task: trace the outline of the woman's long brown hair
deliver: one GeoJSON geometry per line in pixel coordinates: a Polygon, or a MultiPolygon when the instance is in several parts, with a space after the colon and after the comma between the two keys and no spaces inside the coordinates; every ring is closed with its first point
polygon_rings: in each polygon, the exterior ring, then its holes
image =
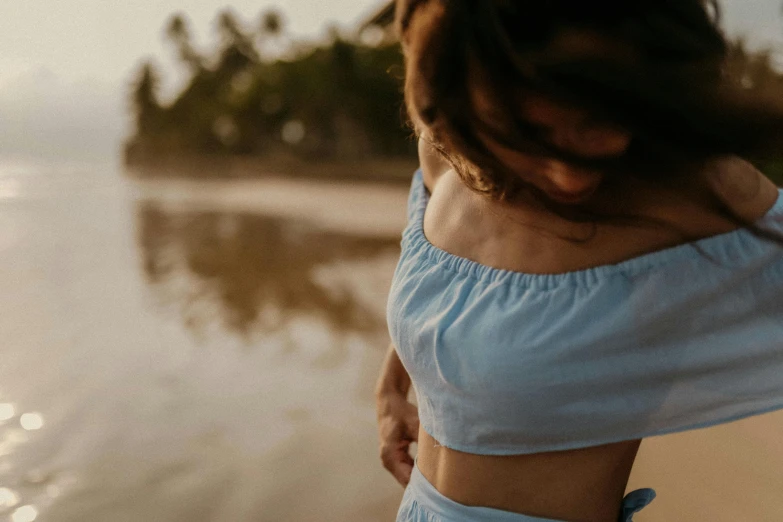
{"type": "MultiPolygon", "coordinates": [[[[783,150],[783,106],[777,99],[751,94],[725,72],[728,44],[720,29],[717,2],[701,0],[397,0],[397,25],[406,53],[406,104],[411,120],[425,125],[433,145],[449,160],[469,187],[497,198],[511,198],[520,190],[529,190],[555,211],[559,209],[491,154],[478,134],[490,135],[497,142],[512,149],[597,169],[610,176],[638,176],[657,183],[689,183],[711,161],[728,155],[759,160],[779,159],[783,150]],[[628,151],[619,158],[597,161],[570,154],[549,144],[535,127],[516,115],[520,91],[534,93],[564,105],[585,110],[597,120],[627,130],[633,138],[628,151]],[[502,130],[481,119],[470,101],[469,80],[479,74],[508,121],[502,130]],[[566,32],[587,36],[585,50],[555,43],[566,32]]],[[[719,196],[705,190],[705,199],[713,211],[760,236],[783,244],[782,238],[738,217],[719,196]]],[[[645,221],[633,216],[603,216],[587,212],[569,218],[595,222],[612,219],[645,221]]]]}

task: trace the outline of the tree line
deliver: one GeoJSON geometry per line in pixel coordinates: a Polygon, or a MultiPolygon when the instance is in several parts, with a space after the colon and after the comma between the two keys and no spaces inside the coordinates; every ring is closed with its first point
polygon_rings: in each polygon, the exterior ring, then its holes
{"type": "Polygon", "coordinates": [[[218,40],[209,52],[199,51],[194,44],[188,20],[182,13],[171,17],[164,34],[190,77],[186,86],[172,102],[162,104],[160,91],[161,73],[152,62],[146,62],[139,69],[132,91],[132,109],[136,131],[125,147],[126,163],[133,164],[169,154],[243,155],[258,156],[289,154],[310,160],[391,157],[409,157],[415,154],[415,145],[404,122],[401,91],[402,57],[397,45],[387,41],[373,45],[361,42],[359,38],[345,38],[336,28],[331,30],[329,41],[318,46],[287,39],[283,16],[274,10],[263,13],[254,28],[229,10],[219,13],[217,24],[218,40]],[[287,49],[283,58],[269,49],[282,41],[287,49]]]}
{"type": "MultiPolygon", "coordinates": [[[[144,164],[165,156],[245,156],[257,158],[289,156],[312,161],[382,158],[415,158],[416,148],[405,122],[402,99],[403,60],[398,44],[388,39],[368,42],[356,35],[345,37],[334,27],[328,41],[317,45],[291,39],[287,34],[283,15],[274,9],[261,13],[254,24],[247,23],[228,8],[217,17],[217,39],[209,50],[203,52],[195,45],[189,22],[183,13],[172,16],[165,27],[165,37],[188,75],[186,86],[173,101],[161,102],[161,71],[149,60],[139,68],[132,89],[132,110],[136,130],[125,146],[125,161],[131,165],[144,164]]],[[[744,88],[764,95],[783,96],[783,75],[773,64],[773,53],[769,51],[751,52],[743,40],[735,40],[731,44],[725,72],[744,88]]],[[[762,166],[779,182],[783,182],[782,163],[762,166]]]]}

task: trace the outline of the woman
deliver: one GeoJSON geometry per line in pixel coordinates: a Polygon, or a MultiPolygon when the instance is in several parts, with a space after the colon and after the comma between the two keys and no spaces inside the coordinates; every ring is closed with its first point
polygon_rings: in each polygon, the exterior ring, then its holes
{"type": "Polygon", "coordinates": [[[783,109],[774,103],[748,99],[723,73],[727,45],[716,25],[717,9],[700,0],[611,1],[399,0],[396,17],[406,59],[406,106],[420,142],[421,168],[413,178],[400,260],[389,297],[388,319],[392,342],[376,391],[383,465],[407,488],[397,521],[627,521],[655,497],[652,489],[624,493],[639,445],[644,437],[698,428],[783,408],[783,255],[783,198],[774,184],[740,157],[772,158],[783,140],[783,109]],[[418,396],[418,409],[406,400],[412,381],[418,396]],[[419,442],[416,462],[407,453],[412,441],[419,442]]]}

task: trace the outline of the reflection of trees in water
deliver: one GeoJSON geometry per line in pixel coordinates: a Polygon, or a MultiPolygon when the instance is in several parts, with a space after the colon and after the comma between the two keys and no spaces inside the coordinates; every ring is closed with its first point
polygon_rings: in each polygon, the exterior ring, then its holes
{"type": "Polygon", "coordinates": [[[317,269],[342,261],[361,261],[398,248],[397,238],[369,238],[319,230],[308,224],[267,216],[226,212],[169,211],[160,209],[150,202],[138,206],[138,232],[146,276],[163,300],[181,303],[188,326],[198,330],[208,325],[204,322],[220,320],[231,330],[246,336],[256,330],[266,333],[280,332],[294,319],[305,317],[322,318],[338,332],[376,333],[384,327],[383,318],[360,302],[355,291],[345,285],[336,288],[317,282],[317,269]]]}

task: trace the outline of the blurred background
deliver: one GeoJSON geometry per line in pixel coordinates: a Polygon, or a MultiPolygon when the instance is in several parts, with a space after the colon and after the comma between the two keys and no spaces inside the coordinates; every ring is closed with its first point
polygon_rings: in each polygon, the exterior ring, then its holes
{"type": "MultiPolygon", "coordinates": [[[[0,521],[175,521],[393,521],[403,490],[379,464],[372,390],[388,341],[384,309],[405,217],[406,190],[416,165],[415,146],[401,112],[402,59],[390,29],[387,3],[374,0],[266,1],[168,0],[117,3],[100,0],[0,2],[0,420],[0,521]]],[[[779,444],[783,416],[776,414],[702,431],[645,441],[630,486],[657,488],[659,497],[638,520],[783,521],[783,447],[779,444]]],[[[783,84],[783,24],[779,0],[725,0],[724,24],[733,41],[730,69],[747,89],[780,89],[783,84]]],[[[763,167],[780,181],[781,165],[763,167]]]]}

